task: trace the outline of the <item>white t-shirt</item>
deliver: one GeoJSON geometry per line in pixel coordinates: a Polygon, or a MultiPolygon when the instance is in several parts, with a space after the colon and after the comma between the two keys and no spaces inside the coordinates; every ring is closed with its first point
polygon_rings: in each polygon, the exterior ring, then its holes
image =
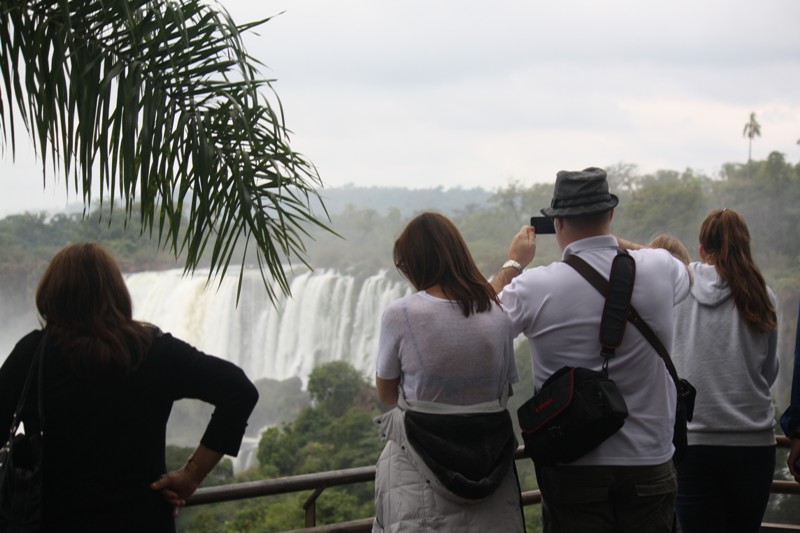
{"type": "MultiPolygon", "coordinates": [[[[551,375],[564,365],[600,370],[603,360],[600,354],[599,333],[604,297],[572,267],[561,261],[545,266],[529,269],[512,281],[501,294],[503,305],[512,321],[514,334],[524,333],[529,340],[535,385],[537,389],[551,375]]],[[[672,440],[676,400],[675,386],[661,358],[635,327],[628,322],[622,344],[609,364],[609,377],[616,382],[627,403],[629,414],[622,429],[590,453],[571,464],[580,465],[655,465],[669,461],[673,452],[672,440]]],[[[632,304],[668,350],[671,350],[673,330],[673,306],[685,298],[689,289],[689,276],[683,264],[663,249],[643,249],[630,251],[637,265],[632,304]]],[[[575,253],[607,278],[618,248],[616,238],[608,235],[583,239],[572,243],[564,250],[563,258],[575,253]]]]}
{"type": "Polygon", "coordinates": [[[400,377],[405,397],[409,400],[420,400],[457,405],[469,405],[497,400],[502,396],[504,387],[519,381],[514,358],[510,320],[500,306],[494,304],[490,311],[465,316],[456,302],[431,296],[423,290],[394,301],[387,308],[382,317],[376,369],[377,376],[383,379],[395,379],[400,377]]]}

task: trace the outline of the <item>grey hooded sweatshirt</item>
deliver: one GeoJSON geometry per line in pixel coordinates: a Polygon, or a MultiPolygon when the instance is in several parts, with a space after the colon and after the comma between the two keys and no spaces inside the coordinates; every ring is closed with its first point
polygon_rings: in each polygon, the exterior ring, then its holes
{"type": "MultiPolygon", "coordinates": [[[[778,374],[779,364],[777,354],[777,330],[763,334],[756,331],[740,316],[734,303],[729,285],[719,275],[713,265],[695,262],[689,265],[694,281],[689,297],[675,307],[674,337],[672,355],[679,375],[689,380],[697,388],[697,394],[693,421],[689,423],[688,445],[739,446],[767,446],[775,444],[774,427],[774,410],[770,390],[778,374]]],[[[775,294],[767,287],[768,295],[773,305],[777,307],[775,294]]]]}

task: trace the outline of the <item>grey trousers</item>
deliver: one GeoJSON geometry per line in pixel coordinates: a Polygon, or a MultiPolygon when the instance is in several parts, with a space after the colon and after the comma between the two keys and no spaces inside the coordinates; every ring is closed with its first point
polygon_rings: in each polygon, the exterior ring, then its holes
{"type": "Polygon", "coordinates": [[[664,464],[653,466],[560,466],[536,468],[537,476],[543,498],[542,509],[543,533],[627,533],[670,533],[673,529],[675,519],[674,510],[677,485],[674,464],[670,461],[664,464]]]}

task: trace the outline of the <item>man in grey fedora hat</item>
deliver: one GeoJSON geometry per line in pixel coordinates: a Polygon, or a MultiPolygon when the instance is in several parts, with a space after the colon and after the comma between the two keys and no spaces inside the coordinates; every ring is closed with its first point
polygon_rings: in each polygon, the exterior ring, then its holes
{"type": "MultiPolygon", "coordinates": [[[[629,415],[621,429],[589,453],[571,463],[536,467],[542,497],[544,532],[670,532],[673,526],[676,485],[672,440],[676,400],[676,387],[656,351],[634,327],[627,327],[621,346],[609,363],[609,376],[615,381],[628,406],[629,415]]],[[[541,387],[544,381],[563,366],[580,367],[600,370],[603,360],[599,355],[599,333],[604,297],[572,267],[560,261],[522,271],[535,255],[536,237],[533,227],[524,225],[511,242],[506,263],[491,280],[511,320],[515,334],[524,333],[529,341],[535,388],[541,387]]],[[[618,198],[609,191],[605,170],[593,167],[580,171],[558,171],[551,205],[540,210],[546,216],[554,218],[557,240],[565,258],[574,253],[607,278],[619,247],[629,248],[637,266],[631,303],[668,349],[672,346],[673,306],[687,296],[690,283],[686,267],[665,250],[642,248],[612,236],[610,228],[618,198]]]]}

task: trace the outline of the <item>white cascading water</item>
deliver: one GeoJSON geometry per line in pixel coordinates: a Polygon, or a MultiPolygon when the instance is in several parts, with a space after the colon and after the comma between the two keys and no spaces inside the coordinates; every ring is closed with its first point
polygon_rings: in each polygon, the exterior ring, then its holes
{"type": "Polygon", "coordinates": [[[281,380],[296,376],[305,382],[313,368],[322,363],[337,360],[346,360],[367,377],[373,374],[382,312],[391,301],[410,292],[409,284],[389,279],[385,272],[369,277],[359,284],[355,277],[330,271],[304,272],[293,277],[290,283],[292,298],[281,297],[275,306],[268,300],[259,271],[245,271],[240,300],[236,306],[237,278],[229,274],[218,289],[214,286],[206,288],[206,278],[200,273],[184,278],[182,270],[138,272],[124,276],[133,301],[135,318],[153,323],[207,353],[224,358],[240,366],[251,379],[269,378],[281,380]]]}
{"type": "MultiPolygon", "coordinates": [[[[390,280],[383,271],[359,284],[355,277],[328,271],[306,272],[293,277],[290,285],[292,298],[281,297],[274,307],[267,297],[258,271],[244,271],[240,302],[236,305],[237,279],[229,275],[219,287],[206,287],[206,278],[200,273],[184,278],[182,269],[129,274],[125,277],[133,302],[135,318],[153,323],[207,353],[229,360],[242,368],[251,380],[266,378],[281,380],[297,376],[305,383],[314,367],[325,362],[345,359],[366,377],[373,375],[382,312],[391,301],[410,292],[409,284],[390,280]]],[[[254,464],[259,438],[245,437],[238,455],[234,461],[234,472],[245,470],[254,464]]]]}

